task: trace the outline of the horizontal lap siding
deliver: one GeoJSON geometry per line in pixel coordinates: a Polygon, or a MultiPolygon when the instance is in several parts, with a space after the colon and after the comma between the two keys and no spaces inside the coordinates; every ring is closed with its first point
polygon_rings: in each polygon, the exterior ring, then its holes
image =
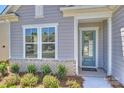
{"type": "Polygon", "coordinates": [[[23,36],[22,25],[37,24],[44,24],[48,23],[48,24],[52,23],[56,23],[60,24],[58,26],[58,58],[61,59],[74,59],[74,18],[72,17],[65,17],[61,16],[63,15],[61,11],[60,10],[60,6],[44,6],[44,17],[42,18],[35,18],[35,6],[20,6],[22,7],[18,9],[16,13],[19,15],[19,22],[17,22],[11,23],[11,57],[14,58],[22,58],[23,56],[23,36]]]}
{"type": "Polygon", "coordinates": [[[122,54],[122,48],[121,39],[121,35],[120,31],[121,27],[124,27],[124,6],[122,6],[113,14],[112,21],[112,47],[113,45],[112,50],[112,75],[116,77],[116,79],[117,79],[124,84],[124,72],[123,74],[124,70],[124,58],[122,54]]]}

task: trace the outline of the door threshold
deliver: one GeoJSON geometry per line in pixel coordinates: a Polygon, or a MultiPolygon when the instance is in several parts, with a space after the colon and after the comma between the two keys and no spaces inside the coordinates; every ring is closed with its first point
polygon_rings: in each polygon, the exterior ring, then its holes
{"type": "Polygon", "coordinates": [[[82,71],[93,71],[97,72],[97,69],[95,68],[82,68],[82,71]]]}

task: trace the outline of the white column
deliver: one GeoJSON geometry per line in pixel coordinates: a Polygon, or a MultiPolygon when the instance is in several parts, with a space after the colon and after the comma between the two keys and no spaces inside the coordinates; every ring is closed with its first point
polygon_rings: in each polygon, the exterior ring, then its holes
{"type": "Polygon", "coordinates": [[[76,73],[78,76],[78,19],[74,18],[74,58],[76,62],[76,73]]]}
{"type": "Polygon", "coordinates": [[[108,69],[107,74],[108,76],[112,74],[112,19],[110,18],[109,17],[107,21],[108,23],[108,69]]]}

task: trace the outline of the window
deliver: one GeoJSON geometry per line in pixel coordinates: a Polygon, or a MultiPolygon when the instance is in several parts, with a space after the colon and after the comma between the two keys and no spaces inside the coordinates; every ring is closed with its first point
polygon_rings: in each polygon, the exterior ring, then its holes
{"type": "Polygon", "coordinates": [[[42,28],[42,58],[55,58],[55,27],[50,27],[48,28],[42,28]]]}
{"type": "Polygon", "coordinates": [[[124,28],[121,28],[121,37],[122,43],[122,47],[123,57],[124,55],[124,28]]]}
{"type": "Polygon", "coordinates": [[[25,39],[24,43],[25,47],[24,45],[24,58],[36,58],[43,59],[41,58],[46,59],[57,59],[57,33],[56,29],[57,31],[57,27],[56,25],[54,26],[41,26],[43,25],[38,26],[40,25],[36,26],[35,24],[34,28],[32,25],[32,28],[27,26],[25,27],[24,28],[24,32],[25,34],[24,39],[25,37],[24,41],[25,39]]]}
{"type": "Polygon", "coordinates": [[[43,5],[36,5],[35,8],[35,18],[42,18],[43,16],[43,5]]]}
{"type": "Polygon", "coordinates": [[[26,44],[25,42],[25,46],[26,52],[25,50],[26,54],[26,58],[37,58],[37,29],[36,28],[32,28],[30,29],[26,29],[25,34],[25,40],[26,44]]]}

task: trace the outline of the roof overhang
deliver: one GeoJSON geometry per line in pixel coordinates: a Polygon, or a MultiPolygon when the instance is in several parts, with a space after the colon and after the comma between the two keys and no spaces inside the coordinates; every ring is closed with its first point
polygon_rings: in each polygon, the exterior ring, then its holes
{"type": "Polygon", "coordinates": [[[17,22],[18,20],[18,16],[16,14],[12,13],[10,14],[0,15],[0,22],[9,22],[7,21],[12,22],[17,22]]]}
{"type": "Polygon", "coordinates": [[[7,7],[2,14],[3,15],[10,13],[14,13],[22,6],[20,5],[8,5],[7,7]]]}
{"type": "Polygon", "coordinates": [[[72,16],[78,16],[89,13],[97,13],[95,12],[99,13],[104,12],[110,14],[111,14],[120,6],[116,6],[112,5],[114,6],[110,5],[112,6],[106,5],[86,5],[82,6],[78,6],[64,7],[63,7],[59,9],[63,12],[63,16],[65,17],[72,16]]]}

